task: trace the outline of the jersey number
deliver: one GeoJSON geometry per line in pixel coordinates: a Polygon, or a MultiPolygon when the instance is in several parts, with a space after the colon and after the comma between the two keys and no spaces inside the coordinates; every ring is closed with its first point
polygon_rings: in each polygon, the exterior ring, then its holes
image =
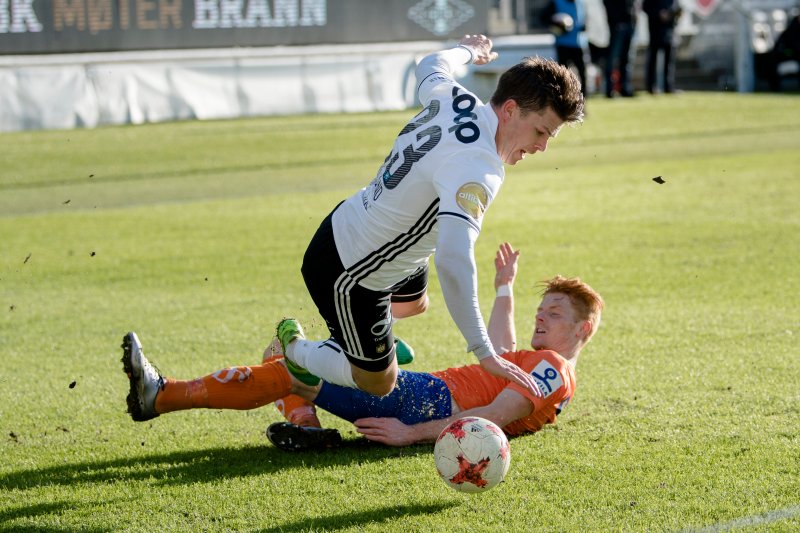
{"type": "MultiPolygon", "coordinates": [[[[440,110],[440,104],[439,100],[433,100],[400,131],[399,137],[416,131],[416,142],[408,145],[399,152],[392,152],[386,159],[383,166],[383,173],[379,175],[373,194],[373,199],[377,200],[384,187],[390,190],[395,188],[408,173],[413,165],[433,149],[441,141],[442,133],[440,126],[433,125],[420,129],[437,116],[440,110]],[[394,172],[390,170],[400,158],[402,153],[403,161],[394,172]]],[[[459,88],[454,86],[452,94],[453,98],[452,110],[455,114],[453,119],[454,125],[447,129],[449,133],[454,133],[456,138],[464,144],[472,143],[480,138],[480,130],[474,121],[478,118],[473,111],[476,104],[476,98],[470,94],[459,94],[459,88]]]]}
{"type": "MultiPolygon", "coordinates": [[[[384,186],[388,189],[394,189],[410,171],[411,167],[438,144],[441,139],[442,132],[440,126],[432,125],[417,132],[416,137],[417,143],[423,142],[416,147],[411,143],[402,150],[403,162],[394,172],[389,171],[400,158],[400,153],[394,152],[385,160],[384,171],[381,177],[384,186]]],[[[440,108],[439,100],[434,100],[408,123],[398,135],[401,136],[415,131],[425,125],[438,115],[440,108]]]]}

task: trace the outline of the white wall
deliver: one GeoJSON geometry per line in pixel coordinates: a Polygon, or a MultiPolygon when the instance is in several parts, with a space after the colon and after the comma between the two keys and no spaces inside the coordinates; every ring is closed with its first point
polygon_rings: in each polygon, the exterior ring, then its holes
{"type": "Polygon", "coordinates": [[[224,49],[27,56],[0,56],[0,132],[34,129],[57,129],[189,119],[212,119],[319,112],[354,112],[403,109],[414,105],[414,67],[419,56],[443,47],[439,41],[384,44],[224,49]]]}

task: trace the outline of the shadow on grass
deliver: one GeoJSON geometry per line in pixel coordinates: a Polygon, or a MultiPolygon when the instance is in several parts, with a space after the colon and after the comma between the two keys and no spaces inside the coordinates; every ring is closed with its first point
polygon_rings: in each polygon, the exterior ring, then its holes
{"type": "MultiPolygon", "coordinates": [[[[35,518],[46,515],[57,515],[75,508],[77,505],[69,501],[60,501],[60,502],[41,504],[25,505],[7,508],[0,510],[0,532],[7,531],[31,531],[33,530],[41,532],[58,531],[66,531],[68,528],[59,528],[55,527],[49,528],[38,525],[34,528],[30,527],[9,525],[8,522],[20,519],[35,518]]],[[[97,528],[87,528],[75,529],[70,526],[69,531],[94,532],[104,530],[97,528]]]]}
{"type": "MultiPolygon", "coordinates": [[[[446,509],[460,505],[459,501],[431,504],[422,504],[387,506],[366,511],[352,512],[318,518],[312,518],[291,522],[272,528],[261,530],[265,533],[319,530],[334,530],[366,524],[377,524],[402,517],[407,516],[429,514],[436,514],[446,509]]],[[[34,518],[45,515],[60,514],[75,507],[74,503],[66,501],[61,502],[14,507],[0,511],[0,532],[28,530],[24,527],[10,525],[9,522],[22,518],[34,518]]],[[[79,531],[85,533],[100,531],[105,531],[101,528],[84,528],[76,529],[72,526],[65,528],[54,527],[48,528],[37,525],[35,530],[48,532],[65,531],[79,531]]]]}
{"type": "Polygon", "coordinates": [[[77,483],[98,483],[120,481],[153,480],[163,485],[175,485],[217,481],[221,479],[255,476],[290,469],[326,467],[368,463],[393,458],[407,457],[431,453],[431,447],[424,445],[396,448],[371,443],[365,439],[346,440],[341,447],[321,452],[291,453],[284,452],[270,445],[252,446],[240,448],[214,448],[137,456],[108,460],[77,462],[42,468],[23,469],[0,475],[0,490],[22,490],[49,485],[71,485],[77,483]]]}
{"type": "Polygon", "coordinates": [[[288,523],[272,528],[261,530],[263,533],[305,531],[325,531],[356,527],[365,524],[379,524],[390,520],[393,521],[403,516],[429,514],[435,514],[447,509],[461,504],[455,501],[446,503],[387,506],[367,511],[352,512],[320,518],[311,518],[288,523]]]}

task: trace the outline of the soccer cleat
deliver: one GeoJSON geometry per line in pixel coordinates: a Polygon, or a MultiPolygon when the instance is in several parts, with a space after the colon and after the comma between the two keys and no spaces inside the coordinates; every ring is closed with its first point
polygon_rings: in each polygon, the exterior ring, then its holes
{"type": "Polygon", "coordinates": [[[272,424],[267,428],[266,435],[270,442],[279,449],[290,452],[327,449],[341,446],[342,440],[339,430],[327,428],[303,427],[286,422],[277,422],[272,424]]]}
{"type": "Polygon", "coordinates": [[[406,365],[411,363],[414,359],[414,352],[413,348],[400,338],[395,337],[395,343],[396,357],[398,365],[406,365]]]}
{"type": "Polygon", "coordinates": [[[306,339],[301,325],[296,319],[288,317],[281,320],[276,327],[276,335],[280,343],[282,352],[285,356],[288,344],[297,339],[306,339]]]}
{"type": "Polygon", "coordinates": [[[307,370],[297,364],[288,357],[286,349],[289,343],[298,339],[306,339],[303,330],[299,322],[293,318],[285,318],[278,323],[276,330],[276,334],[280,342],[282,351],[284,355],[287,368],[294,377],[305,384],[311,386],[315,386],[319,384],[320,378],[312,374],[307,370]]]}
{"type": "Polygon", "coordinates": [[[154,407],[156,396],[163,388],[165,383],[164,379],[158,371],[147,359],[143,353],[141,344],[135,332],[130,332],[123,337],[122,345],[123,353],[122,361],[125,373],[129,376],[130,389],[127,399],[127,411],[134,421],[146,421],[159,416],[154,407]]]}

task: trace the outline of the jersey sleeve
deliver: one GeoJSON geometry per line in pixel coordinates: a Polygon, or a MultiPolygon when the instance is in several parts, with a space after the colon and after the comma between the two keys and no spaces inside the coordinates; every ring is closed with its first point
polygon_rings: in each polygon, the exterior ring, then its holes
{"type": "Polygon", "coordinates": [[[466,46],[458,46],[453,48],[436,52],[425,56],[418,64],[415,72],[417,80],[417,94],[421,103],[425,105],[429,102],[436,92],[440,92],[444,87],[446,91],[449,86],[457,84],[453,76],[454,71],[460,66],[471,63],[474,59],[474,52],[466,46]]]}
{"type": "Polygon", "coordinates": [[[467,342],[467,351],[472,352],[480,359],[496,355],[479,308],[477,289],[477,270],[474,258],[474,245],[479,232],[466,225],[447,219],[439,221],[440,226],[435,255],[435,261],[443,295],[450,314],[467,342]]]}

